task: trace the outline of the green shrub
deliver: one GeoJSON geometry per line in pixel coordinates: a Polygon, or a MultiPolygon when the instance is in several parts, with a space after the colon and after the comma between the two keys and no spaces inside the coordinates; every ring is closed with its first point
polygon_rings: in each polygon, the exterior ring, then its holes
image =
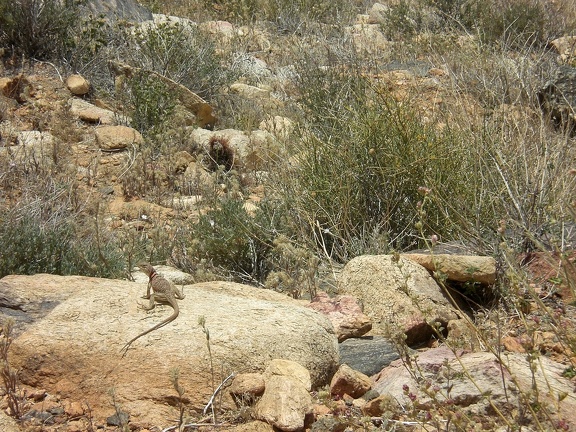
{"type": "Polygon", "coordinates": [[[383,29],[387,37],[392,38],[410,36],[412,36],[419,32],[422,26],[422,18],[420,9],[411,6],[411,2],[404,0],[400,0],[399,2],[390,6],[386,14],[386,24],[383,29]]]}
{"type": "Polygon", "coordinates": [[[128,93],[127,91],[129,111],[132,122],[130,125],[145,135],[148,132],[158,130],[171,115],[175,107],[174,96],[169,90],[167,85],[155,77],[150,75],[144,71],[136,73],[132,78],[128,80],[128,93]]]}
{"type": "Polygon", "coordinates": [[[188,24],[181,22],[166,22],[151,26],[138,27],[125,37],[129,42],[126,46],[123,55],[127,62],[136,67],[155,72],[176,82],[183,85],[204,98],[209,99],[223,86],[235,79],[234,73],[221,65],[227,62],[223,53],[217,54],[215,44],[211,37],[192,23],[188,24]]]}
{"type": "Polygon", "coordinates": [[[191,245],[188,255],[194,257],[195,262],[189,264],[194,265],[203,262],[214,270],[218,274],[235,280],[254,283],[263,282],[269,270],[266,260],[271,244],[272,223],[263,211],[258,211],[255,216],[251,216],[246,210],[242,201],[233,199],[225,199],[219,207],[209,211],[201,217],[199,221],[191,227],[190,235],[191,245]]]}
{"type": "Polygon", "coordinates": [[[15,210],[4,212],[0,215],[0,242],[3,246],[0,256],[0,277],[10,274],[24,274],[47,273],[63,275],[73,274],[102,277],[120,277],[123,273],[123,260],[117,245],[113,241],[104,239],[101,233],[90,231],[81,231],[78,225],[69,216],[58,214],[36,214],[31,213],[19,214],[15,210]]]}
{"type": "Polygon", "coordinates": [[[267,21],[273,24],[280,32],[295,33],[300,33],[313,23],[341,24],[350,20],[353,16],[354,8],[352,3],[345,0],[324,0],[320,1],[310,0],[239,0],[225,1],[221,0],[213,1],[203,0],[205,9],[210,10],[219,18],[242,23],[261,21],[267,21]]]}
{"type": "Polygon", "coordinates": [[[33,58],[42,60],[58,58],[73,45],[72,33],[78,21],[78,0],[0,0],[0,44],[12,50],[11,54],[17,57],[23,55],[28,58],[33,58]]]}

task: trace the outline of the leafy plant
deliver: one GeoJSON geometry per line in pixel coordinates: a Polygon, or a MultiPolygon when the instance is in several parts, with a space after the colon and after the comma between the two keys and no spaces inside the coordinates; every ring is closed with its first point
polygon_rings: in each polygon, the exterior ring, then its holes
{"type": "Polygon", "coordinates": [[[47,273],[64,275],[69,274],[77,274],[102,277],[122,276],[122,258],[116,245],[104,236],[99,227],[92,225],[93,232],[81,230],[70,215],[48,211],[46,215],[30,212],[24,213],[13,210],[0,213],[0,240],[4,246],[0,256],[0,277],[10,274],[24,274],[47,273]],[[42,217],[48,217],[45,222],[42,217]]]}

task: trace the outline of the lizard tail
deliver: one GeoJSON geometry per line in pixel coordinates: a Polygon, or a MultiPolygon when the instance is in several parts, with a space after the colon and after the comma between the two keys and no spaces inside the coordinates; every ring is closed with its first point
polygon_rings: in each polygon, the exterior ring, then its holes
{"type": "Polygon", "coordinates": [[[123,347],[120,351],[123,359],[128,350],[132,343],[141,337],[168,324],[173,321],[177,318],[179,314],[179,310],[175,309],[172,315],[165,320],[149,329],[140,334],[129,341],[123,347]]]}

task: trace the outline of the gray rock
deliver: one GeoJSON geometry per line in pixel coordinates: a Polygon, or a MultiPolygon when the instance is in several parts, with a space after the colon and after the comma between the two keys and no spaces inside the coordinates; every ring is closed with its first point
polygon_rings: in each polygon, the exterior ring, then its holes
{"type": "Polygon", "coordinates": [[[400,358],[394,344],[381,336],[369,336],[365,337],[348,339],[339,344],[340,360],[340,364],[346,364],[352,368],[366,375],[371,376],[380,372],[384,367],[388,366],[391,362],[400,358]]]}

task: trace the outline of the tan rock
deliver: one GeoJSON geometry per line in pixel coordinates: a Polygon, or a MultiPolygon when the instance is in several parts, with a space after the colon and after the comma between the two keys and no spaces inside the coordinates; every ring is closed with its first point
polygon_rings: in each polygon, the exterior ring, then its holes
{"type": "Polygon", "coordinates": [[[331,380],[330,387],[330,391],[332,395],[336,395],[341,397],[345,394],[347,394],[354,398],[358,398],[365,394],[372,387],[372,382],[370,378],[362,373],[354,370],[345,364],[342,364],[331,380]]]}
{"type": "Polygon", "coordinates": [[[132,146],[139,146],[143,141],[142,135],[135,129],[125,126],[103,126],[95,130],[95,134],[96,142],[101,150],[113,151],[122,150],[132,146]]]}
{"type": "Polygon", "coordinates": [[[387,22],[388,16],[390,10],[390,6],[379,3],[375,3],[370,9],[368,13],[369,17],[367,21],[370,24],[383,24],[387,22]]]}
{"type": "Polygon", "coordinates": [[[279,147],[278,142],[272,133],[262,130],[257,130],[247,133],[233,129],[225,129],[212,132],[201,128],[197,128],[191,131],[188,138],[192,146],[197,146],[209,151],[209,145],[210,141],[214,136],[226,140],[229,146],[234,151],[234,166],[244,166],[251,169],[262,169],[263,166],[278,157],[279,151],[279,147]]]}
{"type": "Polygon", "coordinates": [[[175,173],[185,172],[188,167],[191,163],[195,162],[195,158],[191,154],[186,151],[179,151],[174,154],[174,163],[172,168],[175,173]]]}
{"type": "Polygon", "coordinates": [[[276,137],[285,139],[289,137],[294,131],[295,126],[293,121],[287,117],[277,116],[272,116],[262,121],[259,125],[259,129],[270,133],[276,136],[276,137]]]}
{"type": "Polygon", "coordinates": [[[568,61],[572,58],[576,57],[576,36],[563,36],[552,41],[550,44],[560,55],[563,61],[568,61]]]}
{"type": "Polygon", "coordinates": [[[372,321],[372,334],[386,336],[400,332],[406,333],[406,343],[411,344],[428,341],[433,333],[430,323],[439,323],[445,328],[449,321],[458,318],[458,314],[426,269],[410,260],[390,255],[358,256],[348,262],[342,270],[339,280],[339,293],[354,295],[364,306],[364,312],[372,321]]]}
{"type": "Polygon", "coordinates": [[[80,75],[75,74],[69,76],[66,81],[66,84],[71,93],[77,96],[81,96],[87,94],[90,89],[90,82],[80,75]]]}
{"type": "Polygon", "coordinates": [[[362,407],[362,412],[366,415],[374,417],[379,417],[387,412],[397,412],[396,410],[399,408],[398,403],[394,398],[389,395],[381,395],[369,401],[362,407]]]}
{"type": "Polygon", "coordinates": [[[526,350],[522,344],[517,338],[510,336],[506,336],[502,338],[502,344],[507,351],[519,353],[524,353],[527,351],[526,350]]]}
{"type": "Polygon", "coordinates": [[[271,89],[258,87],[242,83],[235,83],[230,86],[230,93],[237,94],[248,99],[252,99],[269,98],[271,94],[271,89]]]}
{"type": "Polygon", "coordinates": [[[229,393],[236,396],[241,396],[241,397],[245,395],[256,396],[263,394],[265,387],[265,381],[263,375],[258,373],[243,373],[237,375],[228,390],[229,393]]]}
{"type": "Polygon", "coordinates": [[[441,254],[419,254],[409,253],[400,255],[421,265],[430,271],[441,271],[450,280],[461,282],[477,282],[485,284],[493,284],[496,280],[496,261],[493,257],[461,255],[441,254]]]}
{"type": "Polygon", "coordinates": [[[264,373],[265,382],[272,376],[286,376],[299,381],[306,390],[310,391],[312,387],[309,371],[307,369],[297,362],[284,359],[273,359],[269,364],[264,373]]]}
{"type": "Polygon", "coordinates": [[[266,389],[262,397],[255,405],[253,414],[254,418],[267,422],[282,431],[301,431],[304,427],[304,421],[307,414],[312,412],[312,399],[309,393],[304,387],[300,381],[289,376],[277,375],[271,375],[266,381],[266,389]]]}
{"type": "MultiPolygon", "coordinates": [[[[180,384],[186,391],[190,409],[202,410],[213,392],[210,364],[214,365],[214,378],[218,383],[225,378],[220,371],[222,365],[227,371],[263,372],[272,357],[289,359],[303,365],[309,372],[314,387],[327,383],[336,367],[338,359],[338,345],[332,326],[326,318],[282,294],[230,282],[215,282],[184,286],[185,300],[179,300],[180,314],[174,322],[137,340],[123,359],[119,350],[128,340],[163,320],[173,311],[170,307],[158,306],[150,314],[144,314],[138,307],[138,299],[146,292],[146,283],[140,283],[75,276],[64,277],[43,274],[32,276],[7,276],[0,280],[0,296],[16,303],[27,316],[16,324],[17,335],[11,347],[11,362],[20,372],[21,381],[25,385],[59,395],[61,401],[88,403],[96,423],[115,413],[110,398],[110,389],[114,389],[116,403],[131,416],[131,423],[147,427],[162,425],[177,414],[177,408],[163,402],[176,396],[170,380],[172,370],[178,368],[180,384]],[[202,315],[210,335],[211,357],[207,348],[206,336],[197,321],[202,315]]],[[[288,398],[298,402],[298,412],[309,396],[300,380],[290,378],[287,390],[296,389],[288,398]]],[[[227,395],[222,399],[223,407],[235,407],[231,399],[227,395]]]]}
{"type": "Polygon", "coordinates": [[[344,29],[345,34],[351,38],[357,50],[369,54],[373,54],[385,51],[389,49],[390,44],[381,30],[381,24],[355,24],[344,29]]]}
{"type": "Polygon", "coordinates": [[[0,410],[0,429],[4,432],[21,432],[21,430],[17,423],[13,418],[9,416],[2,410],[0,410]]]}
{"type": "Polygon", "coordinates": [[[77,98],[73,98],[69,101],[70,113],[85,122],[93,124],[110,125],[115,125],[117,122],[117,118],[123,119],[123,117],[116,114],[111,110],[95,106],[88,102],[77,98]]]}
{"type": "Polygon", "coordinates": [[[273,426],[265,422],[261,421],[253,421],[234,426],[229,430],[232,432],[274,432],[273,426]]]}
{"type": "Polygon", "coordinates": [[[53,135],[49,132],[31,131],[23,131],[21,132],[16,132],[15,141],[15,146],[4,147],[0,146],[0,157],[5,160],[9,160],[14,165],[26,167],[36,167],[39,165],[48,168],[54,165],[55,146],[57,145],[57,141],[53,135]]]}

